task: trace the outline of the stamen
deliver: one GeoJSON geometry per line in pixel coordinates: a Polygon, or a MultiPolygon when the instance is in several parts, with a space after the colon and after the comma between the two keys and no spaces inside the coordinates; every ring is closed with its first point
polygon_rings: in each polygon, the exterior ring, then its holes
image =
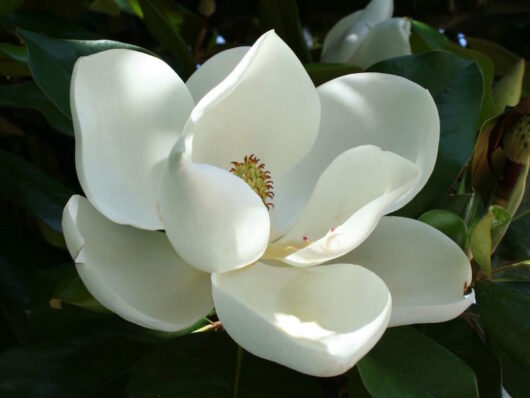
{"type": "Polygon", "coordinates": [[[260,197],[268,210],[271,210],[274,206],[270,200],[274,199],[273,184],[270,172],[265,169],[265,163],[260,163],[260,159],[253,154],[244,157],[243,162],[231,161],[232,167],[229,171],[244,180],[260,197]]]}

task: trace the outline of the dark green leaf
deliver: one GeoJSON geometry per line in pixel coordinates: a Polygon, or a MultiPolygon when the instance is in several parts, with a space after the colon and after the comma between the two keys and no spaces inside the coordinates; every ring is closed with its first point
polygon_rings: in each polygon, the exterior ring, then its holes
{"type": "Polygon", "coordinates": [[[57,107],[43,94],[35,83],[31,82],[26,82],[17,84],[0,86],[0,106],[32,109],[37,111],[43,115],[51,127],[67,135],[73,135],[73,130],[72,121],[57,109],[57,107]]]}
{"type": "Polygon", "coordinates": [[[439,50],[447,50],[463,58],[476,62],[482,72],[483,80],[483,85],[479,127],[487,120],[497,115],[496,106],[493,101],[491,89],[493,84],[494,74],[494,67],[493,63],[489,57],[483,53],[462,47],[452,42],[445,36],[429,25],[413,20],[412,23],[412,33],[418,37],[422,44],[418,50],[420,51],[439,50]]]}
{"type": "Polygon", "coordinates": [[[478,309],[485,328],[488,341],[496,351],[500,349],[521,366],[530,371],[530,341],[528,337],[530,333],[530,296],[523,292],[509,287],[509,286],[489,281],[482,281],[475,285],[478,309]]]}
{"type": "Polygon", "coordinates": [[[502,363],[503,381],[504,386],[512,398],[528,398],[528,393],[530,390],[530,370],[524,368],[501,350],[498,350],[497,353],[502,363]]]}
{"type": "Polygon", "coordinates": [[[18,157],[6,151],[0,150],[0,196],[19,206],[22,206],[44,222],[54,230],[58,232],[62,231],[61,225],[62,213],[65,204],[74,192],[61,183],[48,176],[41,170],[25,160],[18,157]]]}
{"type": "Polygon", "coordinates": [[[263,32],[273,29],[286,43],[295,53],[302,62],[306,63],[311,61],[309,49],[304,37],[298,13],[298,8],[295,0],[260,0],[259,4],[260,20],[260,25],[263,32]]]}
{"type": "Polygon", "coordinates": [[[361,72],[363,70],[360,68],[355,66],[339,64],[312,63],[310,64],[305,64],[304,66],[311,79],[313,83],[316,87],[331,80],[344,75],[361,72]]]}
{"type": "Polygon", "coordinates": [[[114,339],[94,336],[74,338],[63,341],[52,341],[32,346],[25,346],[11,349],[0,355],[0,396],[5,397],[48,397],[52,398],[61,397],[83,397],[101,392],[116,379],[127,372],[144,350],[144,346],[132,341],[121,339],[114,339]]]}
{"type": "Polygon", "coordinates": [[[480,398],[501,398],[502,394],[501,387],[502,382],[500,362],[496,356],[487,348],[470,327],[468,323],[461,318],[444,323],[424,325],[423,332],[457,356],[470,366],[474,370],[477,380],[480,398]]]}
{"type": "Polygon", "coordinates": [[[185,81],[196,69],[196,63],[193,59],[192,55],[188,46],[181,36],[177,27],[173,24],[168,16],[169,11],[167,1],[163,0],[139,0],[143,12],[144,20],[147,28],[153,37],[165,47],[175,58],[175,68],[180,77],[185,81]]]}
{"type": "Polygon", "coordinates": [[[19,29],[18,34],[23,38],[28,50],[30,68],[35,81],[40,88],[66,117],[71,117],[69,98],[70,80],[75,61],[80,57],[115,48],[124,48],[146,52],[141,48],[124,43],[106,40],[91,41],[58,39],[41,35],[37,33],[19,29]]]}
{"type": "Polygon", "coordinates": [[[468,229],[466,224],[461,217],[451,211],[434,209],[422,214],[418,219],[418,220],[428,224],[439,230],[449,237],[463,249],[465,249],[467,238],[468,229]]]}
{"type": "MultiPolygon", "coordinates": [[[[94,33],[57,16],[53,14],[42,12],[22,11],[18,11],[9,15],[3,22],[12,30],[21,29],[40,33],[44,35],[65,39],[75,39],[94,40],[102,37],[94,33]]],[[[41,3],[45,4],[50,0],[41,3]]],[[[66,9],[63,4],[62,9],[66,9]]]]}
{"type": "MultiPolygon", "coordinates": [[[[28,67],[17,60],[13,59],[13,53],[8,54],[0,48],[0,76],[21,77],[30,76],[30,73],[28,67]]],[[[4,45],[6,43],[1,43],[4,45]]]]}
{"type": "Polygon", "coordinates": [[[10,58],[20,63],[24,64],[28,64],[28,58],[26,49],[22,46],[15,45],[8,43],[0,43],[0,52],[1,52],[10,58]]]}
{"type": "MultiPolygon", "coordinates": [[[[36,287],[39,276],[52,266],[65,261],[65,255],[52,249],[28,231],[23,224],[23,220],[14,217],[12,213],[6,208],[0,208],[0,216],[2,220],[2,227],[0,231],[0,302],[9,303],[19,306],[28,306],[32,299],[34,288],[36,287]]],[[[2,172],[5,167],[1,167],[2,172]]]]}
{"type": "MultiPolygon", "coordinates": [[[[142,358],[135,367],[131,376],[130,396],[146,398],[151,397],[233,397],[234,393],[238,355],[238,346],[223,332],[203,332],[181,337],[170,342],[142,358]]],[[[320,397],[324,396],[316,378],[306,376],[270,362],[258,358],[243,351],[239,363],[238,392],[240,397],[291,397],[295,396],[320,397]]]]}
{"type": "Polygon", "coordinates": [[[55,288],[51,296],[52,300],[58,305],[62,305],[61,303],[63,302],[83,308],[88,310],[97,312],[108,313],[109,311],[98,302],[94,298],[89,292],[81,280],[73,265],[62,276],[55,288]]]}
{"type": "Polygon", "coordinates": [[[23,0],[3,0],[0,4],[0,18],[4,17],[13,11],[17,8],[22,4],[23,0]]]}
{"type": "Polygon", "coordinates": [[[528,215],[511,223],[497,251],[498,254],[509,260],[530,259],[530,215],[528,215]]]}
{"type": "Polygon", "coordinates": [[[477,384],[473,371],[463,361],[447,350],[412,327],[388,328],[383,337],[369,354],[358,363],[359,371],[365,386],[374,398],[403,397],[427,397],[432,398],[446,397],[450,398],[459,397],[473,398],[478,397],[477,384]]]}
{"type": "Polygon", "coordinates": [[[421,85],[429,90],[435,100],[440,117],[441,126],[439,151],[434,171],[425,187],[410,203],[398,212],[399,215],[415,218],[432,207],[449,189],[458,176],[471,155],[475,141],[482,94],[482,77],[480,71],[474,62],[463,59],[453,54],[443,51],[434,51],[416,55],[400,57],[383,61],[369,68],[370,71],[394,74],[407,78],[421,85]]]}
{"type": "Polygon", "coordinates": [[[371,398],[369,393],[363,383],[358,370],[358,367],[356,366],[348,372],[348,389],[349,397],[356,398],[371,398]]]}

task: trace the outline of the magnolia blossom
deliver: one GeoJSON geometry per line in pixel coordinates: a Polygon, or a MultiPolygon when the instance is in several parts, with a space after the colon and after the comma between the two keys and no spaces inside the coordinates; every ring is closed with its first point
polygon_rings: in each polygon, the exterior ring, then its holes
{"type": "Polygon", "coordinates": [[[417,194],[430,176],[436,159],[439,136],[439,120],[436,106],[427,90],[401,77],[371,73],[343,76],[316,88],[292,51],[272,30],[261,37],[254,46],[227,50],[209,59],[185,84],[164,61],[143,53],[118,48],[78,59],[71,81],[71,106],[75,130],[77,174],[86,197],[73,196],[64,209],[63,224],[66,242],[79,274],[89,291],[100,303],[127,320],[149,328],[172,331],[188,328],[215,308],[226,331],[247,351],[305,373],[322,376],[338,375],[351,367],[376,343],[388,325],[444,321],[459,315],[471,302],[473,295],[463,295],[471,275],[467,258],[455,243],[438,231],[416,220],[383,216],[403,206],[417,194]]]}
{"type": "Polygon", "coordinates": [[[321,58],[323,62],[336,63],[346,63],[365,68],[377,62],[394,57],[411,54],[409,39],[411,28],[410,20],[406,18],[391,18],[393,13],[393,0],[372,0],[365,8],[347,16],[338,21],[328,33],[324,40],[321,58]]]}

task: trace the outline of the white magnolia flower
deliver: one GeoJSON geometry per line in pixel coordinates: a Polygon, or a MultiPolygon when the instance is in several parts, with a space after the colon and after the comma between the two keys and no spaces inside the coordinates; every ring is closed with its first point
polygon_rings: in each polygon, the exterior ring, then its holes
{"type": "Polygon", "coordinates": [[[125,319],[150,328],[171,332],[191,326],[214,308],[227,331],[245,350],[308,374],[323,376],[338,375],[353,366],[378,340],[388,325],[444,321],[459,315],[473,299],[462,292],[470,281],[470,266],[464,253],[448,237],[421,222],[397,217],[380,218],[406,204],[425,185],[435,162],[439,137],[439,117],[431,95],[420,86],[397,76],[369,73],[340,77],[315,89],[299,60],[273,31],[262,36],[253,47],[227,50],[211,58],[184,84],[168,65],[153,56],[128,50],[111,50],[78,59],[70,87],[76,144],[76,164],[79,180],[88,199],[74,195],[64,209],[63,226],[67,244],[83,282],[99,302],[125,319]],[[334,264],[316,266],[334,259],[334,264]]]}
{"type": "Polygon", "coordinates": [[[391,18],[393,13],[393,0],[372,0],[365,8],[347,16],[338,21],[327,34],[324,41],[321,58],[323,62],[351,64],[362,68],[366,68],[377,62],[394,57],[411,54],[411,49],[409,41],[411,26],[410,20],[406,18],[391,18]]]}

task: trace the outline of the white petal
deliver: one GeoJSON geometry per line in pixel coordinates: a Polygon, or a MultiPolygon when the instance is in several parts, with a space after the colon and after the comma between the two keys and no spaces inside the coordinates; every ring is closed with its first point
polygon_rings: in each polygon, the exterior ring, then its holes
{"type": "Polygon", "coordinates": [[[333,33],[333,40],[326,38],[328,43],[324,49],[321,58],[323,62],[350,63],[356,51],[363,42],[370,31],[378,24],[390,18],[393,12],[393,0],[372,0],[358,16],[354,17],[355,14],[350,15],[348,20],[342,20],[332,29],[333,33]],[[345,30],[347,21],[352,24],[345,30]],[[339,35],[340,29],[342,31],[339,35]]]}
{"type": "Polygon", "coordinates": [[[229,49],[220,52],[209,59],[204,63],[191,75],[186,84],[195,102],[198,103],[201,98],[230,74],[250,48],[246,46],[229,49]]]}
{"type": "Polygon", "coordinates": [[[402,77],[376,73],[359,73],[338,78],[317,87],[322,106],[322,114],[319,135],[312,151],[309,155],[319,158],[323,168],[334,158],[345,150],[359,145],[371,144],[404,157],[415,163],[421,171],[421,176],[416,185],[395,203],[391,210],[395,211],[410,201],[424,186],[431,174],[435,164],[438,150],[440,123],[436,105],[428,90],[402,77]]]}
{"type": "Polygon", "coordinates": [[[163,233],[154,231],[147,231],[113,223],[100,214],[84,197],[73,195],[68,202],[63,212],[63,227],[66,243],[82,281],[93,296],[103,305],[120,316],[127,320],[149,328],[166,331],[177,331],[191,326],[210,311],[213,307],[211,296],[211,285],[208,274],[200,272],[189,266],[176,254],[163,233]]]}
{"type": "Polygon", "coordinates": [[[474,292],[464,296],[464,292],[471,283],[471,268],[468,258],[458,245],[445,235],[427,224],[411,219],[396,217],[384,217],[369,238],[359,247],[336,261],[346,261],[361,265],[373,271],[385,281],[392,295],[393,304],[391,326],[419,323],[442,322],[449,320],[459,315],[473,302],[474,292]]]}
{"type": "Polygon", "coordinates": [[[108,218],[115,222],[147,229],[159,229],[161,225],[157,217],[155,204],[162,163],[177,140],[193,106],[191,95],[183,82],[168,65],[157,58],[139,52],[122,49],[115,49],[80,58],[75,64],[71,84],[71,103],[76,143],[76,165],[79,181],[87,197],[96,208],[108,218]]]}
{"type": "MultiPolygon", "coordinates": [[[[293,265],[302,266],[315,265],[343,255],[359,245],[372,231],[381,217],[388,212],[389,207],[413,185],[419,176],[419,170],[412,162],[390,152],[386,152],[377,147],[368,145],[351,149],[338,156],[323,173],[316,184],[308,203],[294,227],[278,240],[273,243],[267,252],[268,257],[279,258],[293,265]]],[[[276,221],[298,216],[300,207],[290,206],[288,197],[278,197],[277,206],[279,213],[274,215],[276,221]]]]}
{"type": "Polygon", "coordinates": [[[231,74],[204,97],[193,110],[190,121],[186,127],[186,131],[193,136],[193,161],[210,164],[228,170],[232,161],[242,161],[245,155],[254,154],[264,162],[274,179],[305,155],[313,144],[317,134],[320,115],[319,99],[313,84],[296,56],[272,30],[263,35],[247,53],[231,74]]]}
{"type": "Polygon", "coordinates": [[[351,64],[358,66],[362,68],[366,68],[380,61],[391,58],[411,54],[411,49],[409,39],[411,28],[411,24],[409,19],[401,18],[393,18],[377,25],[369,32],[352,57],[351,64]]]}
{"type": "Polygon", "coordinates": [[[176,149],[169,158],[162,176],[160,197],[159,201],[161,217],[169,239],[182,258],[194,267],[207,272],[224,272],[243,267],[259,259],[266,249],[269,240],[270,222],[268,212],[261,199],[242,179],[229,172],[210,165],[186,161],[176,149]]]}
{"type": "Polygon", "coordinates": [[[349,30],[354,23],[362,14],[363,10],[359,10],[342,18],[330,29],[325,38],[322,47],[322,54],[325,54],[328,49],[336,42],[334,41],[341,39],[344,34],[349,30]]]}
{"type": "Polygon", "coordinates": [[[213,295],[217,313],[224,327],[232,338],[246,350],[258,356],[278,363],[303,373],[318,376],[335,376],[348,370],[372,348],[384,332],[390,317],[391,297],[384,283],[373,273],[363,268],[349,264],[337,264],[303,269],[258,263],[245,269],[225,274],[212,274],[213,295]]]}

